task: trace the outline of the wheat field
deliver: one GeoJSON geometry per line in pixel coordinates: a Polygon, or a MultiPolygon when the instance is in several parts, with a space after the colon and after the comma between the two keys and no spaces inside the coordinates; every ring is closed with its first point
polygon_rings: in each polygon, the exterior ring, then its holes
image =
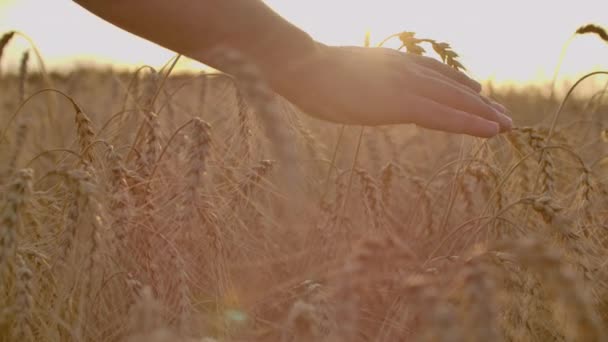
{"type": "MultiPolygon", "coordinates": [[[[28,65],[41,62],[25,52],[18,71],[3,70],[0,89],[0,341],[546,341],[607,341],[608,335],[608,97],[603,86],[592,96],[578,95],[576,86],[561,98],[540,88],[518,90],[486,87],[486,93],[511,109],[516,129],[488,140],[423,130],[411,125],[360,128],[336,125],[313,119],[265,88],[242,67],[232,76],[217,73],[171,74],[171,62],[161,70],[146,66],[131,71],[77,69],[69,73],[28,72],[28,65]]],[[[600,34],[597,26],[587,26],[578,33],[600,34]]],[[[0,52],[13,36],[7,33],[0,42],[0,52]]],[[[602,77],[601,71],[586,78],[602,77]]]]}

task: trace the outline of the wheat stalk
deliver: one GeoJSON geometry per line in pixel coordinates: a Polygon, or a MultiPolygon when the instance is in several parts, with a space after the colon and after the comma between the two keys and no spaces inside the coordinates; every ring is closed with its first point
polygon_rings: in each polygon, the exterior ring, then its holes
{"type": "Polygon", "coordinates": [[[17,281],[15,299],[15,322],[16,326],[13,332],[13,339],[21,341],[34,341],[34,336],[31,324],[32,312],[34,307],[33,299],[32,280],[33,276],[31,271],[25,262],[22,256],[17,256],[17,270],[16,279],[17,281]]]}
{"type": "Polygon", "coordinates": [[[301,179],[297,163],[294,144],[284,124],[280,124],[282,120],[277,96],[268,85],[260,72],[259,68],[238,51],[227,48],[219,48],[212,55],[210,59],[220,65],[224,66],[225,70],[234,76],[242,89],[244,97],[257,113],[263,125],[266,135],[277,158],[285,170],[280,176],[280,183],[287,187],[288,191],[294,191],[298,183],[295,179],[301,179]]]}
{"type": "Polygon", "coordinates": [[[144,286],[139,294],[139,297],[132,309],[130,317],[130,333],[127,342],[143,342],[148,341],[157,342],[175,340],[175,335],[174,337],[163,322],[162,312],[163,308],[161,304],[154,295],[151,286],[144,286]]]}
{"type": "Polygon", "coordinates": [[[514,258],[520,265],[538,272],[544,280],[541,285],[549,290],[553,296],[560,300],[567,310],[573,314],[568,324],[573,331],[566,331],[567,340],[594,341],[602,341],[605,337],[605,330],[602,326],[592,306],[588,291],[581,286],[581,282],[572,271],[564,266],[561,256],[544,242],[536,239],[527,239],[499,244],[496,250],[509,252],[509,258],[514,258]]]}
{"type": "Polygon", "coordinates": [[[21,122],[18,126],[16,130],[15,137],[15,142],[13,148],[12,155],[9,157],[7,165],[8,166],[7,171],[9,173],[13,172],[16,168],[19,160],[19,158],[22,154],[25,145],[29,130],[29,128],[26,122],[21,122]]]}
{"type": "Polygon", "coordinates": [[[92,127],[92,123],[88,116],[84,113],[80,107],[74,104],[75,110],[75,120],[77,131],[77,135],[80,152],[83,158],[89,163],[93,161],[93,155],[90,146],[92,145],[95,135],[92,127]]]}
{"type": "Polygon", "coordinates": [[[496,324],[499,314],[495,300],[497,297],[497,286],[491,274],[480,261],[472,260],[466,264],[461,275],[464,284],[462,294],[464,310],[467,312],[467,322],[468,340],[481,341],[501,341],[501,336],[496,324]]]}
{"type": "Polygon", "coordinates": [[[275,161],[271,160],[260,160],[258,164],[252,167],[245,177],[244,181],[240,187],[240,191],[248,197],[250,197],[254,189],[259,186],[261,181],[272,171],[275,165],[275,161]]]}
{"type": "Polygon", "coordinates": [[[236,96],[238,113],[239,123],[239,135],[242,141],[244,153],[243,157],[245,161],[246,160],[251,157],[251,150],[252,152],[251,144],[252,136],[251,123],[250,125],[248,106],[241,89],[237,84],[236,89],[236,96]]]}
{"type": "Polygon", "coordinates": [[[26,86],[28,73],[27,71],[28,67],[29,55],[29,51],[25,51],[22,56],[20,64],[19,73],[19,95],[18,99],[19,103],[24,102],[26,97],[26,86]]]}
{"type": "MultiPolygon", "coordinates": [[[[186,175],[187,183],[182,204],[184,211],[179,219],[180,222],[187,222],[195,219],[195,209],[201,208],[198,190],[204,175],[208,167],[208,159],[210,155],[211,141],[211,126],[199,118],[193,120],[193,137],[192,144],[190,148],[190,166],[186,175]]],[[[208,205],[204,205],[205,209],[209,209],[208,205]]]]}
{"type": "Polygon", "coordinates": [[[111,194],[110,199],[110,211],[112,214],[112,220],[110,224],[115,231],[116,237],[120,245],[124,246],[124,240],[127,234],[127,227],[129,219],[129,209],[130,203],[127,179],[127,171],[120,155],[119,155],[112,146],[108,154],[108,159],[110,175],[110,184],[111,188],[109,190],[111,194]]]}
{"type": "Polygon", "coordinates": [[[395,178],[395,173],[399,171],[396,170],[399,168],[394,162],[389,162],[382,168],[380,176],[381,183],[380,190],[382,201],[385,205],[391,204],[391,189],[393,185],[393,181],[395,178]]]}
{"type": "Polygon", "coordinates": [[[592,183],[592,177],[591,170],[584,165],[581,170],[581,175],[579,181],[578,192],[577,196],[579,200],[579,205],[581,228],[586,237],[590,236],[589,228],[596,226],[596,220],[592,211],[592,193],[595,189],[595,184],[592,183]]]}
{"type": "Polygon", "coordinates": [[[15,256],[17,248],[17,232],[21,224],[21,213],[27,199],[28,195],[31,191],[31,183],[33,176],[33,171],[30,169],[22,169],[15,175],[13,180],[6,193],[6,201],[1,215],[0,222],[2,229],[0,232],[0,274],[3,280],[0,284],[2,286],[6,278],[5,272],[10,266],[15,256]]]}
{"type": "Polygon", "coordinates": [[[321,319],[316,307],[313,305],[300,300],[297,300],[291,307],[287,317],[285,330],[282,341],[287,342],[306,341],[319,340],[324,335],[320,327],[321,323],[321,319]]]}

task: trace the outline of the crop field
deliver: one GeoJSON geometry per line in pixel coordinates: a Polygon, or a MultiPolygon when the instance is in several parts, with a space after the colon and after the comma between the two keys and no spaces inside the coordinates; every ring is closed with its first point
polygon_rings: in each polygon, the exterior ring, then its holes
{"type": "MultiPolygon", "coordinates": [[[[591,73],[563,94],[532,87],[519,90],[486,86],[486,94],[509,107],[516,128],[489,140],[425,130],[411,125],[376,127],[344,126],[315,120],[265,88],[261,80],[218,73],[171,73],[177,57],[160,70],[145,66],[129,71],[83,68],[67,73],[27,71],[40,62],[33,50],[24,53],[20,70],[2,70],[0,88],[0,342],[9,341],[227,341],[608,341],[608,94],[603,82],[591,95],[578,92],[580,84],[607,79],[604,72],[591,73]]],[[[584,32],[608,39],[598,26],[584,32]]],[[[6,33],[0,44],[3,49],[13,37],[6,33]]]]}

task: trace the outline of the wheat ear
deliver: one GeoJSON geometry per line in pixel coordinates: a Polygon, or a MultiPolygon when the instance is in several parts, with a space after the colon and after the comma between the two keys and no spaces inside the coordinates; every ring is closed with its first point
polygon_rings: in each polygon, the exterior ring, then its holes
{"type": "Polygon", "coordinates": [[[588,24],[578,28],[575,33],[580,35],[585,34],[594,34],[598,36],[604,41],[608,43],[608,33],[604,28],[594,24],[588,24]]]}

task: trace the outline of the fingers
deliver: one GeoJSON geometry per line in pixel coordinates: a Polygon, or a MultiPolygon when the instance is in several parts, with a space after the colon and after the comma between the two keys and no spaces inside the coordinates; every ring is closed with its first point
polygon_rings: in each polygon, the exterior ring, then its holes
{"type": "MultiPolygon", "coordinates": [[[[507,115],[507,109],[500,104],[478,93],[481,91],[481,85],[477,82],[464,74],[445,64],[434,59],[422,56],[400,53],[418,66],[418,70],[423,74],[436,80],[441,82],[450,84],[453,88],[469,92],[476,100],[477,105],[474,113],[478,113],[485,117],[493,120],[500,123],[501,131],[503,132],[509,130],[512,126],[512,121],[507,115]],[[498,114],[486,111],[477,112],[481,109],[481,104],[478,100],[480,100],[488,106],[492,107],[498,114]]],[[[470,107],[459,108],[460,109],[466,111],[472,110],[470,107]]],[[[472,98],[469,95],[467,103],[471,103],[472,98]]]]}
{"type": "Polygon", "coordinates": [[[411,122],[423,127],[431,129],[488,138],[494,136],[499,133],[499,125],[495,122],[443,105],[424,97],[409,94],[404,96],[400,96],[400,104],[387,112],[385,117],[380,119],[397,123],[411,122]]]}
{"type": "MultiPolygon", "coordinates": [[[[460,83],[450,78],[446,77],[442,74],[434,70],[424,67],[418,69],[422,72],[422,74],[430,76],[441,81],[446,82],[459,89],[467,91],[473,95],[473,96],[478,97],[486,104],[490,106],[502,114],[508,116],[508,110],[502,105],[480,94],[469,87],[464,86],[460,83]]],[[[501,131],[506,131],[507,127],[503,125],[501,127],[501,131]]],[[[508,121],[510,124],[510,118],[508,121]]]]}
{"type": "Polygon", "coordinates": [[[500,103],[496,102],[491,99],[484,96],[480,96],[481,99],[487,104],[493,107],[493,108],[509,118],[511,124],[509,127],[501,126],[501,132],[505,132],[511,129],[513,125],[512,120],[509,115],[508,112],[507,108],[500,104],[500,103]]]}
{"type": "Polygon", "coordinates": [[[461,83],[459,83],[454,80],[450,78],[446,77],[438,72],[427,68],[420,68],[419,71],[426,75],[433,76],[433,77],[449,83],[456,87],[466,90],[475,95],[480,97],[485,103],[493,107],[500,112],[506,115],[508,111],[506,107],[495,101],[482,95],[468,87],[463,87],[461,83]]]}
{"type": "Polygon", "coordinates": [[[481,91],[482,87],[481,84],[465,75],[465,74],[441,62],[432,58],[417,55],[407,54],[406,56],[415,63],[419,65],[437,72],[446,77],[457,82],[466,86],[471,89],[477,93],[481,91]]]}
{"type": "Polygon", "coordinates": [[[485,100],[478,94],[473,93],[465,89],[461,86],[455,85],[444,79],[418,73],[412,74],[406,76],[406,86],[411,91],[417,94],[433,101],[449,107],[481,117],[485,119],[499,123],[502,132],[512,129],[512,120],[507,116],[485,100]]]}
{"type": "Polygon", "coordinates": [[[508,114],[508,111],[506,107],[499,103],[491,99],[484,96],[481,96],[482,100],[496,109],[500,112],[506,115],[508,114]]]}
{"type": "Polygon", "coordinates": [[[484,96],[468,87],[464,86],[460,83],[459,83],[452,79],[448,78],[437,72],[433,70],[424,67],[419,69],[424,75],[432,76],[436,79],[438,79],[448,83],[457,88],[468,91],[475,96],[480,98],[483,102],[497,110],[501,113],[507,115],[507,109],[502,105],[484,96]]]}

